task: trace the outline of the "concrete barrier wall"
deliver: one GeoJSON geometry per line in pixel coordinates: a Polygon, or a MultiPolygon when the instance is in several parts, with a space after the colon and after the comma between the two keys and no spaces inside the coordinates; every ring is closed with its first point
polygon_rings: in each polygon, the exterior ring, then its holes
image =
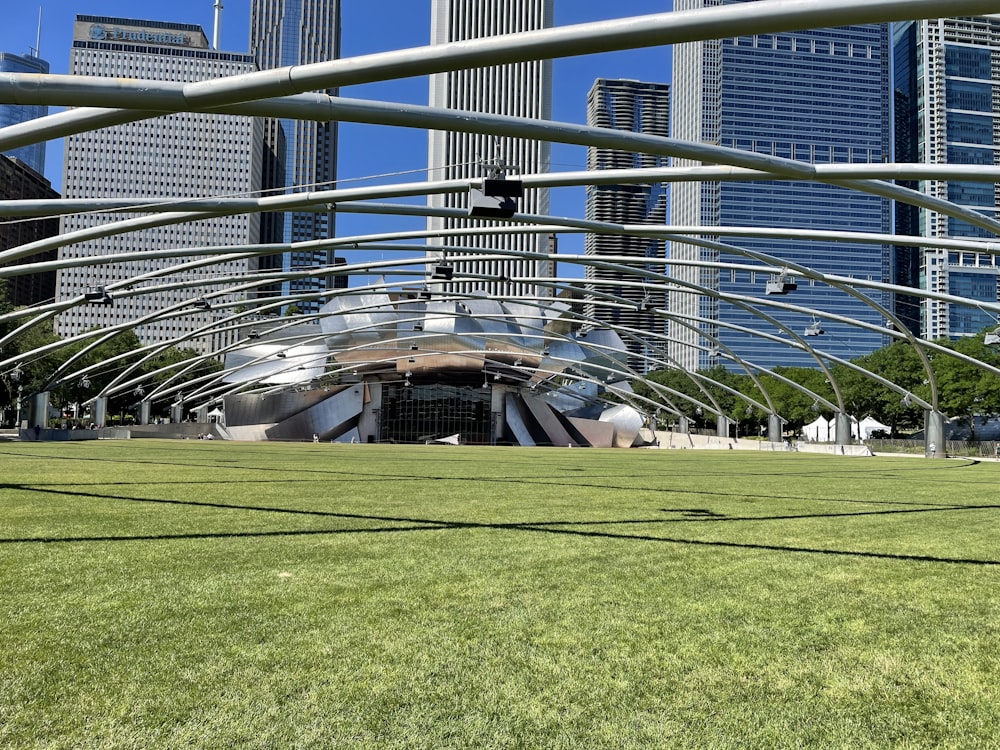
{"type": "MultiPolygon", "coordinates": [[[[37,440],[41,441],[67,441],[96,440],[100,438],[100,430],[92,430],[88,429],[78,430],[50,429],[41,429],[38,434],[37,440]]],[[[31,441],[36,440],[35,431],[32,429],[22,429],[19,433],[20,440],[31,441]]]]}
{"type": "Polygon", "coordinates": [[[799,452],[834,455],[857,456],[872,456],[873,454],[867,445],[839,445],[824,443],[796,443],[796,450],[799,452]]]}
{"type": "Polygon", "coordinates": [[[665,431],[656,431],[657,444],[647,446],[651,448],[668,449],[726,450],[778,452],[796,451],[820,454],[856,456],[873,456],[867,445],[838,445],[826,443],[807,443],[801,442],[792,444],[755,440],[726,438],[713,435],[706,435],[665,431]]]}
{"type": "Polygon", "coordinates": [[[230,439],[228,433],[223,426],[217,423],[204,423],[179,422],[156,425],[134,425],[129,428],[119,428],[128,430],[131,438],[197,439],[209,435],[214,439],[230,439]]]}

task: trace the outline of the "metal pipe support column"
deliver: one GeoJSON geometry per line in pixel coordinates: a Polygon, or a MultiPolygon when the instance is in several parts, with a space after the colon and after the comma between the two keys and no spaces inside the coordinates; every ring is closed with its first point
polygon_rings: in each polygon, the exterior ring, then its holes
{"type": "Polygon", "coordinates": [[[93,401],[92,408],[92,420],[96,427],[101,428],[106,425],[107,405],[107,397],[98,397],[93,401]]]}
{"type": "Polygon", "coordinates": [[[925,410],[925,453],[928,458],[944,458],[947,454],[945,443],[944,416],[941,412],[934,410],[925,410]]]}
{"type": "Polygon", "coordinates": [[[835,444],[839,446],[852,445],[851,424],[851,420],[849,415],[842,412],[836,412],[834,416],[835,422],[835,444]]]}
{"type": "Polygon", "coordinates": [[[29,405],[28,427],[31,431],[37,426],[43,429],[48,429],[48,418],[50,402],[50,393],[46,391],[32,395],[29,405]]]}
{"type": "Polygon", "coordinates": [[[777,443],[783,442],[783,428],[784,420],[776,413],[771,413],[768,417],[768,442],[777,443]]]}

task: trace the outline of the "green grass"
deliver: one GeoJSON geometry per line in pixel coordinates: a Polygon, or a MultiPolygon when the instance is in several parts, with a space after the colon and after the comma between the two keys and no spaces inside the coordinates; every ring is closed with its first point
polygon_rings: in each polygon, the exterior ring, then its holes
{"type": "Polygon", "coordinates": [[[998,543],[1000,464],[896,458],[843,458],[792,454],[136,441],[72,444],[0,443],[0,748],[259,748],[996,747],[1000,717],[1000,557],[998,543]]]}

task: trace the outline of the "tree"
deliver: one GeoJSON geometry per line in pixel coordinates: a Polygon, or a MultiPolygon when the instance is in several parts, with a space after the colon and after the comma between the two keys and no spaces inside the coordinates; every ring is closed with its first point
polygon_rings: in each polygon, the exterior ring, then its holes
{"type": "MultiPolygon", "coordinates": [[[[5,424],[13,424],[16,419],[17,404],[42,389],[50,372],[60,361],[58,352],[50,352],[40,357],[18,357],[57,340],[50,320],[30,328],[19,334],[4,346],[0,359],[14,358],[16,364],[0,374],[0,417],[5,424]]],[[[6,296],[5,284],[0,284],[0,315],[16,310],[6,296]]],[[[21,323],[17,320],[0,321],[0,336],[6,336],[21,323]]]]}
{"type": "Polygon", "coordinates": [[[187,348],[171,347],[158,355],[143,366],[143,374],[150,374],[150,382],[153,388],[170,380],[172,384],[182,384],[194,381],[222,370],[224,365],[216,359],[203,358],[192,367],[187,369],[192,360],[201,356],[197,351],[187,348]],[[181,370],[185,371],[179,379],[171,380],[181,370]]]}
{"type": "MultiPolygon", "coordinates": [[[[890,345],[853,360],[852,364],[898,386],[893,389],[855,368],[840,364],[831,368],[831,374],[839,387],[847,413],[859,419],[869,415],[889,425],[894,435],[905,429],[915,429],[923,426],[923,410],[917,400],[931,401],[931,385],[923,360],[909,341],[896,341],[890,345]]],[[[1000,351],[984,343],[985,330],[978,335],[936,342],[940,346],[965,355],[976,362],[966,362],[946,353],[932,351],[927,355],[938,386],[938,406],[945,415],[966,417],[975,438],[974,416],[1000,413],[1000,376],[974,363],[979,362],[1000,369],[1000,351]]],[[[813,397],[788,384],[787,379],[832,402],[836,403],[832,386],[821,369],[796,367],[774,367],[773,373],[762,373],[757,378],[767,391],[776,411],[791,429],[798,429],[815,418],[818,412],[813,397]]],[[[664,369],[647,374],[647,379],[704,403],[716,401],[727,416],[744,424],[764,425],[768,415],[758,409],[749,408],[744,400],[721,387],[702,382],[708,397],[686,372],[676,369],[664,369]]],[[[720,366],[698,374],[734,389],[755,401],[765,401],[756,384],[748,375],[729,371],[720,366]]],[[[698,414],[694,403],[676,396],[665,396],[643,383],[636,383],[633,388],[638,394],[660,403],[673,402],[680,412],[700,426],[707,426],[713,419],[710,414],[698,414]]],[[[822,410],[824,416],[831,417],[829,410],[822,410]]]]}
{"type": "MultiPolygon", "coordinates": [[[[117,360],[118,355],[127,355],[141,348],[141,342],[132,330],[120,332],[113,337],[99,344],[68,366],[66,374],[93,367],[85,376],[61,381],[52,390],[51,403],[64,408],[90,400],[107,387],[120,372],[130,364],[136,361],[139,355],[134,354],[117,360]]],[[[92,339],[71,344],[58,351],[60,365],[94,343],[92,339]]],[[[128,409],[128,396],[123,395],[109,399],[107,408],[110,415],[128,409]]]]}
{"type": "MultiPolygon", "coordinates": [[[[787,429],[797,431],[815,419],[819,410],[815,398],[779,378],[766,373],[759,376],[760,381],[771,397],[777,414],[785,420],[787,429]]],[[[822,370],[802,367],[785,367],[779,366],[774,368],[773,372],[791,381],[828,400],[833,400],[833,391],[822,370]]],[[[761,400],[758,392],[755,397],[761,400]]]]}
{"type": "MultiPolygon", "coordinates": [[[[15,374],[12,366],[7,373],[0,377],[0,425],[11,424],[16,417],[9,416],[12,412],[17,399],[18,389],[20,385],[20,370],[15,374]]],[[[14,308],[9,299],[6,279],[0,277],[0,316],[12,312],[14,308]]],[[[13,321],[0,321],[0,337],[7,335],[13,327],[13,321]]],[[[7,358],[4,354],[5,349],[0,349],[0,360],[7,358]]],[[[12,347],[8,347],[5,351],[13,351],[12,347]]]]}
{"type": "MultiPolygon", "coordinates": [[[[833,372],[841,386],[845,401],[858,418],[869,415],[890,426],[895,435],[900,427],[919,427],[922,419],[922,411],[916,403],[907,404],[899,392],[879,383],[871,378],[838,365],[833,372]]],[[[853,363],[898,385],[904,390],[926,399],[929,393],[925,370],[918,354],[909,342],[898,341],[888,346],[853,360],[853,363]]]]}
{"type": "MultiPolygon", "coordinates": [[[[700,400],[704,400],[703,394],[700,393],[688,374],[678,369],[663,369],[647,373],[647,380],[677,392],[696,398],[701,396],[700,400]]],[[[644,382],[638,382],[633,385],[634,391],[639,395],[652,401],[666,405],[671,402],[684,414],[688,416],[694,416],[695,405],[684,399],[669,393],[664,394],[644,382]]]]}
{"type": "MultiPolygon", "coordinates": [[[[935,353],[932,360],[939,390],[939,402],[941,410],[948,415],[965,417],[969,422],[971,438],[975,439],[975,415],[1000,413],[1000,377],[976,365],[942,353],[935,353]]],[[[938,342],[948,348],[994,366],[1000,366],[1000,354],[984,344],[982,335],[961,338],[956,341],[946,341],[938,342]]]]}

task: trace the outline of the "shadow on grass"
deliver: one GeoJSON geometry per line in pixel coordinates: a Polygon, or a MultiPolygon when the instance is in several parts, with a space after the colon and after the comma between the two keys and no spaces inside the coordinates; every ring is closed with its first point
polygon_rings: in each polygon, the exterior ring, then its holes
{"type": "MultiPolygon", "coordinates": [[[[592,482],[581,482],[578,478],[570,476],[565,484],[558,479],[549,481],[523,476],[497,476],[493,477],[429,474],[421,475],[384,472],[385,456],[379,456],[379,468],[376,474],[365,473],[354,464],[351,469],[326,466],[319,467],[305,465],[265,467],[230,458],[220,458],[217,451],[204,455],[175,447],[174,451],[188,456],[200,456],[205,462],[154,460],[78,455],[46,456],[47,459],[56,459],[175,467],[183,469],[217,466],[222,470],[237,469],[330,478],[334,477],[359,481],[486,481],[504,483],[619,489],[631,491],[679,491],[676,487],[654,488],[610,484],[608,480],[620,479],[618,474],[598,474],[590,468],[568,467],[553,467],[547,463],[545,476],[551,476],[554,469],[569,473],[585,472],[592,482]]],[[[881,467],[876,476],[870,468],[847,472],[841,466],[828,472],[814,468],[794,473],[796,477],[822,478],[829,475],[840,476],[851,474],[885,480],[901,474],[937,472],[941,470],[967,468],[980,464],[976,460],[937,462],[929,465],[907,459],[907,464],[887,470],[881,467]]],[[[686,457],[670,452],[670,472],[641,473],[630,475],[632,479],[669,477],[673,481],[680,481],[687,477],[704,478],[703,472],[687,473],[677,471],[677,465],[684,462],[686,457]]],[[[797,461],[796,454],[768,454],[768,467],[760,470],[741,470],[734,475],[750,477],[773,477],[776,463],[797,461]]],[[[479,466],[482,457],[450,457],[445,451],[419,460],[433,461],[434,465],[468,463],[479,466]]],[[[329,460],[330,451],[316,450],[311,443],[294,454],[298,460],[314,454],[329,460]]],[[[682,490],[688,493],[712,496],[728,496],[722,493],[700,490],[682,490]]],[[[36,454],[3,450],[0,454],[37,458],[36,454]]],[[[952,484],[955,479],[950,477],[939,480],[928,477],[922,481],[952,484]]],[[[208,447],[218,451],[226,449],[225,441],[208,447]]],[[[823,499],[768,495],[776,499],[823,499]]],[[[994,483],[994,477],[989,477],[980,482],[963,478],[965,482],[994,483]]],[[[412,456],[407,456],[407,464],[414,460],[412,456]]],[[[518,470],[523,469],[523,464],[517,463],[518,470]]],[[[284,479],[280,481],[310,481],[284,479]]],[[[597,468],[604,468],[603,460],[597,468]]]]}
{"type": "Polygon", "coordinates": [[[606,526],[655,525],[686,523],[750,522],[964,511],[1000,508],[998,504],[961,506],[957,505],[841,513],[746,517],[725,516],[706,509],[691,508],[662,511],[682,514],[682,518],[591,521],[549,521],[498,523],[445,520],[228,504],[210,502],[116,496],[23,487],[34,491],[96,499],[296,515],[395,524],[390,526],[235,532],[198,532],[171,534],[102,536],[11,538],[0,538],[0,544],[35,544],[256,538],[452,530],[471,530],[522,531],[614,540],[637,541],[706,547],[858,557],[888,560],[988,566],[1000,566],[1000,560],[940,557],[927,555],[913,555],[857,550],[844,550],[741,542],[701,540],[594,530],[586,527],[606,526]]]}
{"type": "MultiPolygon", "coordinates": [[[[613,484],[607,481],[551,480],[523,477],[459,477],[438,475],[390,474],[367,475],[352,471],[316,470],[322,477],[237,480],[226,480],[226,485],[245,484],[252,485],[275,484],[309,484],[327,480],[334,476],[341,480],[354,483],[429,482],[447,481],[525,485],[555,488],[579,489],[618,490],[636,493],[653,493],[743,500],[748,501],[759,499],[804,502],[817,502],[888,506],[912,506],[949,509],[961,506],[950,503],[943,505],[936,503],[872,499],[769,494],[763,495],[751,491],[727,492],[689,488],[675,484],[659,487],[613,484]]],[[[144,499],[82,492],[72,489],[83,486],[77,482],[69,483],[50,483],[0,484],[0,490],[17,490],[96,498],[134,500],[139,501],[144,499]]],[[[129,487],[139,485],[146,487],[213,485],[218,480],[185,480],[172,478],[159,481],[94,481],[89,484],[96,487],[129,487]]],[[[671,473],[670,480],[677,481],[683,478],[671,473]]],[[[261,469],[265,471],[281,471],[286,474],[291,470],[261,469]]],[[[273,508],[251,508],[247,509],[280,511],[273,508]]],[[[631,479],[639,479],[649,475],[631,475],[631,479]]],[[[242,506],[217,504],[221,507],[237,508],[242,506]]],[[[295,473],[300,475],[310,472],[295,469],[295,473]]],[[[158,502],[169,503],[174,501],[163,499],[158,502]]]]}

